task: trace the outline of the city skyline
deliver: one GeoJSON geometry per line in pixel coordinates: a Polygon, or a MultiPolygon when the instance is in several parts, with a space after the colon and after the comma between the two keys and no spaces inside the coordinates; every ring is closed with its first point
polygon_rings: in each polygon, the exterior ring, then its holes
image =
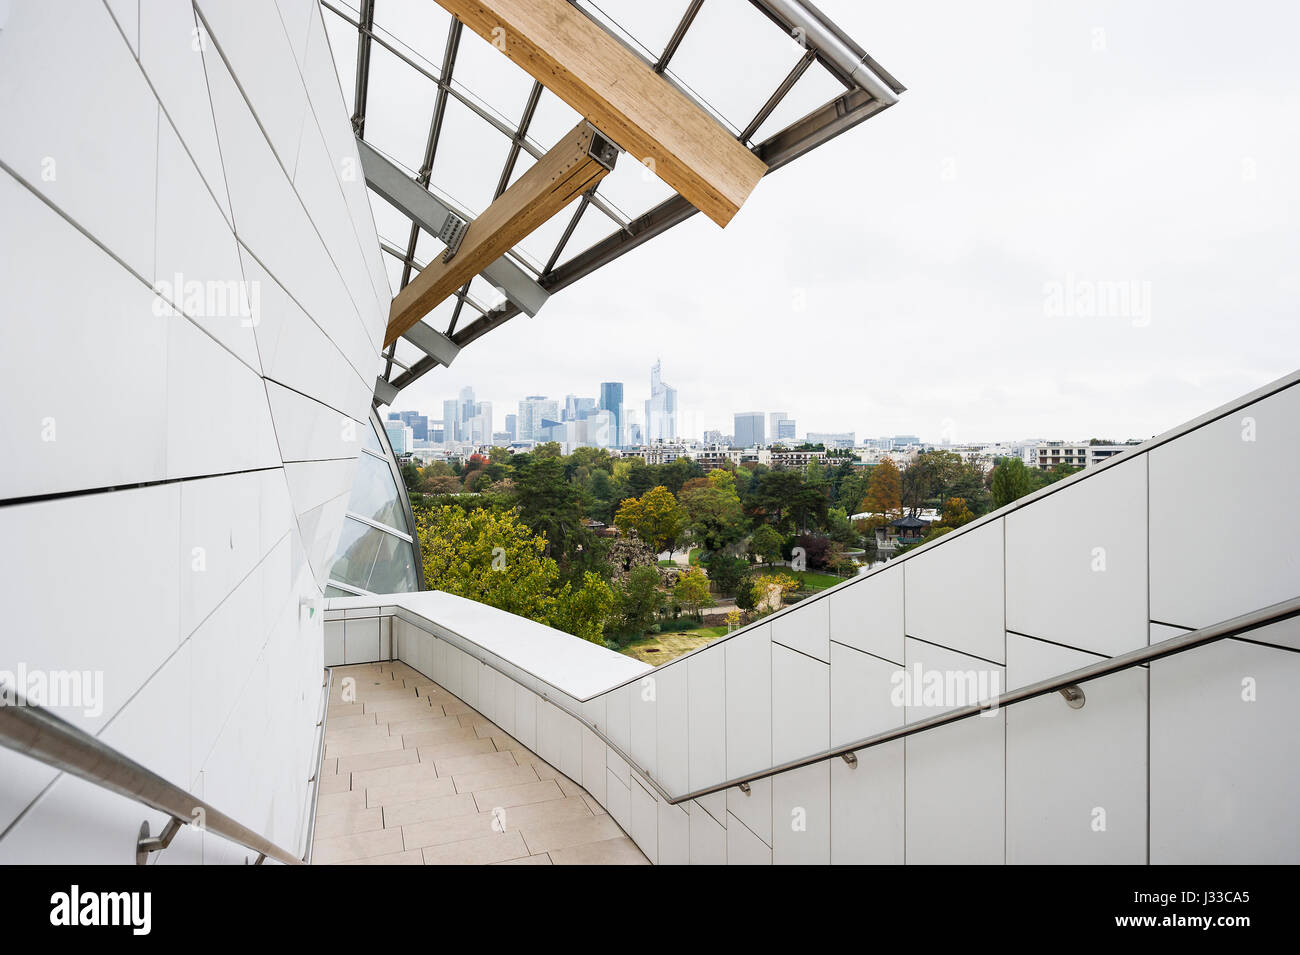
{"type": "MultiPolygon", "coordinates": [[[[725,421],[725,427],[702,427],[690,430],[678,423],[676,439],[687,442],[707,441],[707,436],[713,432],[748,446],[754,442],[742,441],[736,425],[740,417],[748,418],[757,430],[744,435],[762,433],[764,445],[795,442],[826,443],[827,439],[855,435],[858,444],[888,438],[906,437],[927,445],[1019,443],[1039,441],[1085,442],[1094,438],[1121,442],[1145,440],[1161,432],[1146,435],[1128,434],[1095,429],[1085,434],[1067,433],[1058,429],[1036,434],[994,434],[958,436],[946,430],[943,421],[935,435],[916,428],[884,429],[859,426],[838,430],[824,428],[818,420],[805,423],[799,415],[763,407],[740,410],[696,409],[678,402],[676,421],[713,420],[725,421]]],[[[511,436],[514,441],[535,440],[534,433],[544,419],[557,422],[602,411],[610,411],[608,446],[617,447],[650,444],[653,440],[629,441],[624,428],[630,426],[639,430],[636,403],[627,382],[608,378],[599,382],[591,395],[574,389],[544,394],[535,389],[514,398],[475,401],[478,392],[472,384],[459,388],[457,398],[438,401],[431,407],[443,408],[444,442],[469,441],[455,431],[456,438],[446,433],[446,409],[459,408],[464,415],[467,404],[493,417],[495,403],[508,410],[499,422],[492,417],[474,433],[487,436],[479,443],[489,444],[493,435],[512,432],[511,418],[516,426],[511,436]],[[623,422],[606,403],[606,395],[611,403],[615,394],[622,395],[623,422]]],[[[400,399],[397,407],[383,409],[384,418],[400,417],[407,425],[413,416],[424,417],[430,433],[438,419],[428,410],[400,399]]],[[[661,362],[654,363],[652,370],[661,368],[661,362]]]]}

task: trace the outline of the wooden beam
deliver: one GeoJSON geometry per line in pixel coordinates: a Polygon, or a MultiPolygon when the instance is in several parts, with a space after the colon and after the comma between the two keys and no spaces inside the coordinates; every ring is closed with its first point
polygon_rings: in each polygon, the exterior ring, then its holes
{"type": "Polygon", "coordinates": [[[468,226],[459,249],[450,261],[433,260],[393,299],[384,345],[390,345],[460,287],[488,267],[577,196],[598,183],[611,170],[616,152],[585,119],[516,181],[468,226]]]}
{"type": "Polygon", "coordinates": [[[437,0],[451,14],[495,46],[639,161],[653,160],[653,172],[717,224],[725,227],[766,171],[766,165],[708,113],[567,0],[437,0]]]}

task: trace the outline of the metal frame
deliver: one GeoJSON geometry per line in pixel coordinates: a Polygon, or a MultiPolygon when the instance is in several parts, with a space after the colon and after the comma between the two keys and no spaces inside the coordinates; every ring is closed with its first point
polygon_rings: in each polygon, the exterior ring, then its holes
{"type": "MultiPolygon", "coordinates": [[[[846,92],[750,148],[768,164],[770,173],[892,105],[905,88],[808,0],[750,0],[750,4],[786,33],[795,30],[807,50],[737,137],[747,144],[816,61],[846,87],[846,92]]],[[[373,0],[363,0],[356,16],[326,0],[321,5],[358,31],[357,104],[353,120],[359,136],[364,137],[364,102],[368,81],[370,43],[377,43],[434,83],[438,91],[421,170],[405,180],[428,195],[448,98],[454,98],[507,137],[508,146],[495,193],[499,196],[508,185],[522,150],[539,159],[545,150],[527,137],[544,88],[535,82],[518,123],[513,127],[451,84],[463,25],[452,18],[439,70],[422,64],[374,28],[373,0]]],[[[695,214],[695,208],[676,195],[630,220],[604,200],[597,187],[584,194],[542,269],[522,259],[514,268],[536,274],[534,288],[546,294],[555,293],[695,214]],[[592,205],[613,221],[616,230],[592,246],[561,260],[577,226],[592,205]]],[[[487,311],[469,297],[469,282],[458,290],[449,323],[441,335],[459,349],[523,312],[533,316],[540,303],[523,309],[499,281],[510,302],[487,311]],[[467,304],[479,314],[466,324],[461,319],[467,304]]],[[[444,362],[429,354],[407,366],[396,359],[396,344],[385,351],[385,366],[379,389],[382,403],[389,403],[401,390],[444,362]]],[[[669,65],[695,21],[704,0],[689,0],[676,28],[658,57],[634,50],[655,72],[666,76],[669,65]]],[[[382,250],[402,262],[402,288],[421,267],[414,257],[421,228],[437,237],[437,229],[413,213],[413,203],[393,204],[413,220],[404,254],[385,243],[382,250]]],[[[508,255],[496,263],[514,262],[508,255]]]]}

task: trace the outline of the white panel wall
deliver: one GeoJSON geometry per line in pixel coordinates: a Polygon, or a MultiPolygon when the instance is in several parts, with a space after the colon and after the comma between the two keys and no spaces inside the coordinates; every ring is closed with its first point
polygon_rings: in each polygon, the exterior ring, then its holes
{"type": "MultiPolygon", "coordinates": [[[[323,629],[322,590],[311,563],[334,549],[376,370],[388,298],[364,185],[355,175],[356,152],[315,1],[289,0],[273,4],[191,3],[114,4],[82,0],[57,5],[17,0],[0,32],[0,216],[0,264],[7,314],[0,438],[11,465],[0,474],[0,573],[16,595],[0,644],[0,670],[82,670],[103,676],[100,706],[57,711],[292,851],[302,852],[324,660],[372,658],[387,652],[383,622],[355,621],[355,633],[323,629]]],[[[0,861],[130,862],[140,821],[163,822],[138,806],[0,749],[0,832],[0,861]]],[[[151,862],[243,861],[247,853],[213,835],[187,832],[151,862]]]]}

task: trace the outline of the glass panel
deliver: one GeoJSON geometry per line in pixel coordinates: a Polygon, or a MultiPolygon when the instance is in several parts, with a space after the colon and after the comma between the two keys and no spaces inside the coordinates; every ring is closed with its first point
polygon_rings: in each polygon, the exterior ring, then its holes
{"type": "Polygon", "coordinates": [[[329,576],[345,584],[365,590],[382,538],[389,535],[349,518],[344,521],[340,537],[338,555],[329,576]]]}
{"type": "Polygon", "coordinates": [[[356,596],[356,595],[332,585],[327,585],[325,589],[325,597],[347,597],[356,596]]]}
{"type": "Polygon", "coordinates": [[[370,419],[370,427],[366,431],[364,437],[364,445],[366,449],[380,455],[385,455],[386,453],[384,446],[375,430],[374,419],[370,419]]]}
{"type": "Polygon", "coordinates": [[[385,534],[381,544],[378,556],[371,574],[368,587],[371,592],[384,594],[413,592],[418,589],[417,578],[414,565],[414,548],[412,544],[392,535],[385,534]]]}
{"type": "Polygon", "coordinates": [[[359,455],[357,472],[347,511],[410,534],[397,488],[387,461],[365,454],[359,455]]]}

